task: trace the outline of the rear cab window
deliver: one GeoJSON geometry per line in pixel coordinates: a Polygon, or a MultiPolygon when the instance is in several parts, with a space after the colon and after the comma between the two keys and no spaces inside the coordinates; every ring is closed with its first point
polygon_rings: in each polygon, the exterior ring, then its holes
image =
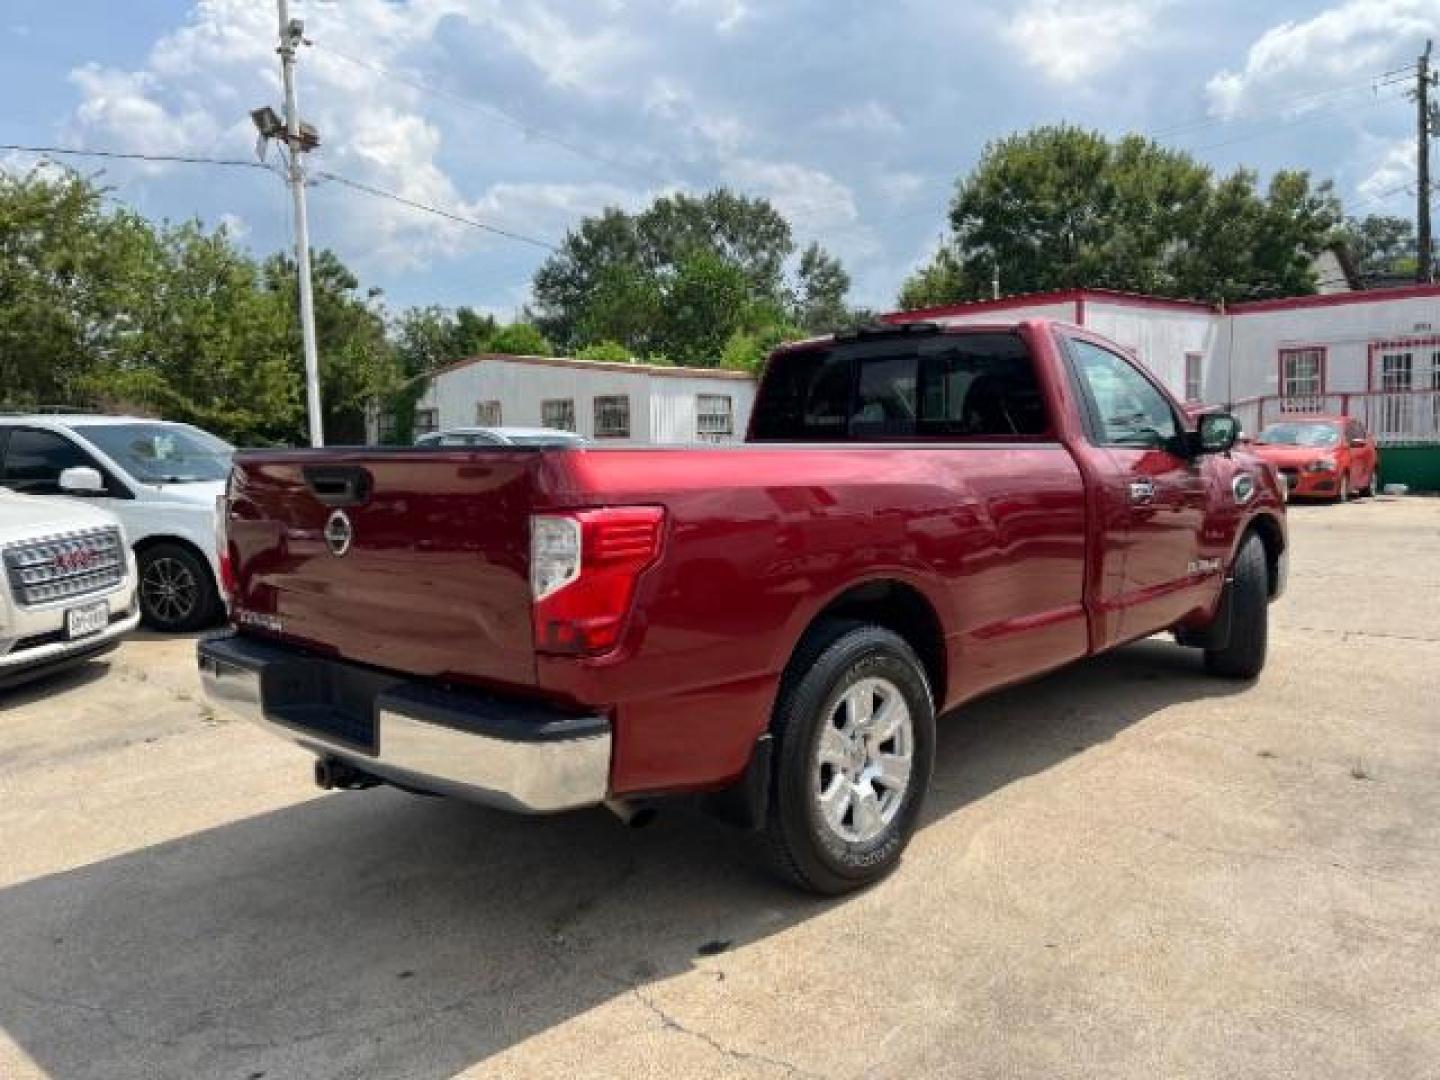
{"type": "Polygon", "coordinates": [[[978,331],[838,342],[820,349],[800,349],[775,355],[767,369],[752,429],[752,441],[1015,440],[1053,439],[1053,430],[1032,358],[1018,333],[978,331]]]}

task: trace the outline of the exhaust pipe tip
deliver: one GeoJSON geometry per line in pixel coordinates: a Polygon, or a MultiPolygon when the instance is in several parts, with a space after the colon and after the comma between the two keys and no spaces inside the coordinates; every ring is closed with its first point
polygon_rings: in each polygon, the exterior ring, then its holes
{"type": "Polygon", "coordinates": [[[326,791],[340,789],[344,790],[363,789],[377,786],[381,783],[379,779],[356,768],[337,758],[316,758],[314,765],[314,779],[317,786],[326,791]]]}
{"type": "Polygon", "coordinates": [[[619,799],[607,799],[604,805],[619,818],[622,823],[632,829],[644,828],[654,821],[658,812],[656,806],[651,802],[619,799]]]}

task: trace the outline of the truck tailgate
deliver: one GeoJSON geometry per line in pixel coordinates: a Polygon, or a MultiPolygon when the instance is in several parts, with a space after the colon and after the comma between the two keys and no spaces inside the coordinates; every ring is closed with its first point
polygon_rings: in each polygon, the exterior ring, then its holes
{"type": "Polygon", "coordinates": [[[242,629],[288,640],[340,658],[400,672],[478,684],[532,685],[536,679],[528,576],[530,499],[539,450],[510,448],[479,451],[364,450],[252,452],[237,455],[230,485],[227,529],[235,579],[234,618],[242,629]]]}

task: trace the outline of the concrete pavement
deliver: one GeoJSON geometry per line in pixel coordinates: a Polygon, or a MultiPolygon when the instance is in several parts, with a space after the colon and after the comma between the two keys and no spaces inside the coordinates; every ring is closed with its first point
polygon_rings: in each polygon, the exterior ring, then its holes
{"type": "Polygon", "coordinates": [[[135,639],[111,661],[0,698],[0,1076],[19,1077],[629,1077],[1440,1077],[1440,500],[1381,500],[1293,510],[1292,590],[1273,610],[1270,667],[1253,687],[1206,678],[1197,655],[1156,639],[993,697],[945,720],[927,819],[896,876],[861,895],[830,903],[787,892],[756,868],[740,835],[687,811],[665,814],[649,830],[625,831],[604,811],[533,821],[387,790],[323,794],[310,787],[307,755],[201,703],[189,640],[135,639]]]}

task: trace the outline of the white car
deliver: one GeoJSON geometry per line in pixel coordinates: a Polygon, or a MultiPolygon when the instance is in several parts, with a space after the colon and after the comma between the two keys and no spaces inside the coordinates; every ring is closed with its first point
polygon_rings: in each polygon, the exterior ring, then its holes
{"type": "Polygon", "coordinates": [[[135,561],[118,520],[100,509],[79,502],[21,496],[0,488],[0,649],[0,689],[108,653],[138,622],[135,561]]]}
{"type": "Polygon", "coordinates": [[[24,495],[80,497],[114,514],[124,526],[139,567],[139,603],[145,624],[161,631],[193,631],[215,622],[223,611],[215,533],[215,508],[229,471],[233,446],[191,425],[142,418],[80,414],[0,415],[0,485],[24,495]]]}
{"type": "Polygon", "coordinates": [[[550,428],[500,427],[460,427],[427,433],[415,438],[415,446],[436,448],[478,447],[498,445],[516,445],[558,447],[581,447],[589,445],[589,440],[577,433],[550,428]]]}

